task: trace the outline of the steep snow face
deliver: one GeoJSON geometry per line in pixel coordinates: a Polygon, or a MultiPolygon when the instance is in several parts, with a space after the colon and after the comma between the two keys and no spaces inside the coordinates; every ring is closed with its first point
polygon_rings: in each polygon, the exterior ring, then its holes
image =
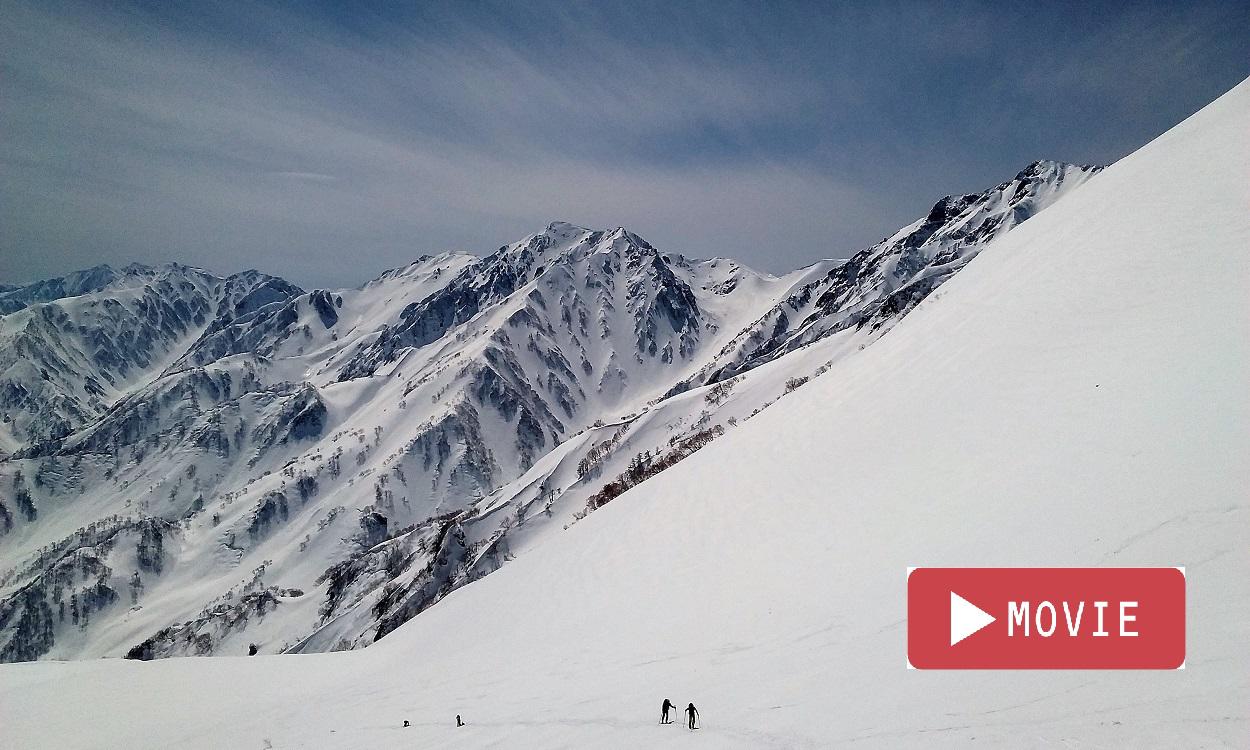
{"type": "Polygon", "coordinates": [[[155,376],[211,322],[244,313],[251,307],[300,292],[284,281],[251,271],[223,279],[194,268],[173,264],[152,268],[132,264],[118,273],[105,266],[24,287],[2,296],[15,310],[0,319],[0,455],[61,438],[89,423],[129,390],[155,376]]]}
{"type": "MultiPolygon", "coordinates": [[[[722,365],[765,315],[844,265],[826,261],[778,279],[725,259],[693,260],[658,249],[623,228],[600,232],[558,222],[485,258],[454,254],[423,258],[357,289],[302,292],[279,280],[251,272],[224,279],[203,275],[203,312],[138,375],[101,399],[96,412],[0,465],[0,658],[155,657],[327,650],[365,647],[446,596],[523,553],[563,541],[565,531],[630,487],[688,456],[879,337],[884,327],[832,324],[806,327],[809,344],[782,358],[758,357],[732,378],[722,365]]],[[[971,236],[969,247],[1013,224],[1002,205],[984,202],[955,211],[922,235],[971,236]]],[[[1035,209],[1061,188],[1066,167],[1028,169],[999,202],[1035,209]]],[[[937,257],[913,226],[874,258],[874,269],[899,266],[903,247],[937,257]]],[[[859,281],[865,299],[883,298],[907,273],[883,272],[859,281]]],[[[1,328],[41,306],[0,319],[1,328]]]]}
{"type": "Polygon", "coordinates": [[[785,299],[740,333],[692,383],[712,382],[742,372],[830,334],[851,327],[865,327],[884,332],[995,239],[1005,234],[1096,174],[1102,167],[1038,161],[1025,168],[1012,179],[979,194],[947,196],[937,202],[927,215],[845,261],[812,270],[825,272],[797,285],[785,299]]]}
{"type": "Polygon", "coordinates": [[[1239,746],[1250,728],[1250,670],[1243,647],[1250,630],[1244,571],[1250,562],[1249,487],[1250,271],[1250,142],[1250,83],[1245,83],[997,242],[884,337],[668,471],[621,496],[570,529],[561,545],[546,544],[448,598],[365,652],[298,657],[4,665],[0,693],[6,737],[18,745],[95,746],[540,747],[814,747],[1121,746],[1165,748],[1239,746]],[[1187,565],[1189,664],[1177,672],[918,672],[905,669],[904,568],[914,565],[1187,565]],[[698,705],[704,726],[696,735],[656,723],[658,703],[665,696],[698,705]]]}

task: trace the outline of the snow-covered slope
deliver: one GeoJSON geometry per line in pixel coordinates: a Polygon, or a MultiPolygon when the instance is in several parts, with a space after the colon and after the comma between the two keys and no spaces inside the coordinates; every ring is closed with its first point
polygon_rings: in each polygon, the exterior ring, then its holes
{"type": "MultiPolygon", "coordinates": [[[[630,487],[685,458],[877,338],[980,248],[1080,183],[1089,170],[1042,162],[983,195],[943,200],[929,216],[848,262],[862,269],[851,278],[829,261],[780,277],[758,273],[727,259],[694,260],[659,250],[627,230],[595,231],[560,222],[482,258],[457,253],[423,258],[357,289],[300,291],[254,272],[222,280],[203,274],[203,312],[172,336],[142,373],[105,394],[92,418],[25,445],[0,466],[0,660],[130,655],[137,658],[357,648],[369,645],[458,588],[545,544],[562,544],[565,530],[630,487]],[[797,296],[813,299],[793,331],[780,331],[773,345],[742,349],[768,317],[797,296]],[[905,288],[910,302],[891,306],[905,288]]],[[[0,320],[4,326],[44,309],[89,303],[96,329],[128,332],[130,327],[96,311],[118,309],[114,281],[93,294],[29,307],[0,320]]],[[[178,300],[145,276],[132,285],[145,295],[178,300]]]]}
{"type": "Polygon", "coordinates": [[[1250,83],[1245,83],[997,242],[883,338],[692,456],[575,524],[560,545],[544,545],[408,623],[382,642],[360,653],[227,659],[0,665],[0,718],[11,743],[62,747],[670,747],[966,747],[970,746],[1235,747],[1250,732],[1250,667],[1243,647],[1250,633],[1245,571],[1250,561],[1250,463],[1250,314],[1250,182],[1250,83]],[[904,567],[921,565],[1186,565],[1188,582],[1188,668],[1174,672],[917,672],[904,669],[904,567]],[[654,723],[664,696],[699,705],[705,726],[698,734],[654,723]]]}

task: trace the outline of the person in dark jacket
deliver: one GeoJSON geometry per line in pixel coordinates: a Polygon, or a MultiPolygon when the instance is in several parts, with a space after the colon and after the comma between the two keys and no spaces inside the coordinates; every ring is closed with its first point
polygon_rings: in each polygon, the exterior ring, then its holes
{"type": "Polygon", "coordinates": [[[697,729],[696,725],[696,721],[698,717],[698,711],[692,702],[690,702],[685,710],[688,717],[688,727],[691,731],[697,729]]]}
{"type": "Polygon", "coordinates": [[[665,698],[662,704],[662,711],[661,724],[670,724],[672,721],[669,716],[670,710],[675,709],[675,705],[667,698],[665,698]]]}

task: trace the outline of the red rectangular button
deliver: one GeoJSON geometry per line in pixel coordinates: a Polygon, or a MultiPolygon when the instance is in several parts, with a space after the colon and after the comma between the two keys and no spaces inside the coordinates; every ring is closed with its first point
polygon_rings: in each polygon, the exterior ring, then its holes
{"type": "Polygon", "coordinates": [[[1185,576],[1180,568],[916,568],[909,570],[907,586],[908,666],[920,669],[1174,669],[1182,667],[1185,659],[1185,576]]]}

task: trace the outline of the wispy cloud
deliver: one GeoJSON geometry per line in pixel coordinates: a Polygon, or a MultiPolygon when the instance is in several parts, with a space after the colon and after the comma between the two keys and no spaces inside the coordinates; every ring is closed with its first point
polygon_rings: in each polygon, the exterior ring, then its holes
{"type": "Polygon", "coordinates": [[[285,179],[318,182],[332,182],[336,179],[333,175],[329,175],[312,172],[288,171],[281,171],[277,172],[270,172],[265,174],[273,177],[285,179]]]}
{"type": "Polygon", "coordinates": [[[1121,153],[1144,137],[1126,126],[1082,141],[1077,132],[1032,136],[1056,92],[1105,101],[1099,112],[1122,113],[1116,102],[1145,97],[1181,110],[1229,85],[1229,63],[1196,62],[1189,51],[1218,37],[1229,60],[1249,45],[1228,34],[1237,24],[1213,11],[1153,26],[1150,14],[1053,49],[1024,37],[1009,45],[992,36],[1009,33],[984,6],[878,8],[872,13],[819,6],[778,9],[721,3],[701,7],[534,5],[524,13],[504,5],[407,9],[356,7],[332,13],[298,5],[144,6],[3,2],[0,63],[0,278],[20,280],[102,262],[181,260],[230,271],[247,265],[281,269],[302,284],[350,283],[425,251],[492,248],[558,218],[593,225],[626,224],[662,246],[697,255],[732,255],[773,271],[847,251],[884,234],[944,193],[996,182],[1034,157],[1083,158],[1091,150],[1121,153]],[[1135,53],[1122,39],[1147,32],[1168,58],[1165,81],[1129,77],[1135,90],[1114,96],[1112,70],[1135,53]],[[1109,83],[1094,87],[1063,54],[1084,49],[1109,83]],[[1163,91],[1179,75],[1188,83],[1185,95],[1163,91]],[[1001,59],[1006,47],[1043,59],[1001,59]],[[1117,42],[1108,52],[1097,45],[1103,36],[1117,42]]]}

